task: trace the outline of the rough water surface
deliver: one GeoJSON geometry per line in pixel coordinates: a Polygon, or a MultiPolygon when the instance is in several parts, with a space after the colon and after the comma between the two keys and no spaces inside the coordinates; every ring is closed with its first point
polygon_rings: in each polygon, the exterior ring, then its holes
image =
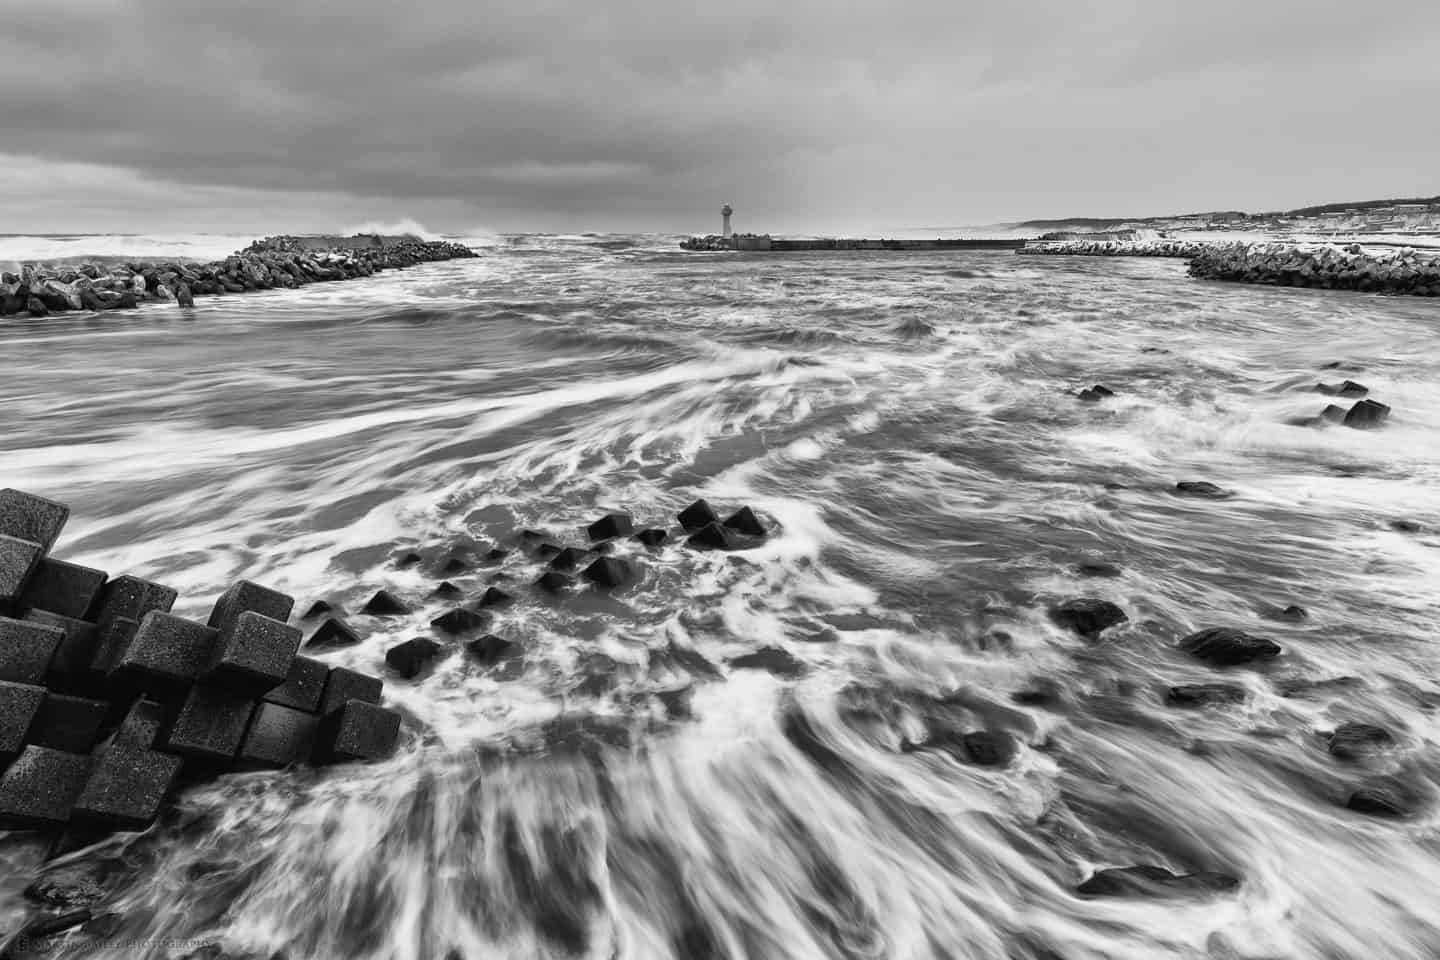
{"type": "MultiPolygon", "coordinates": [[[[1021,258],[1005,253],[684,255],[666,237],[491,238],[481,257],[346,282],[93,318],[12,319],[0,326],[1,482],[73,505],[58,556],[176,586],[179,614],[198,615],[240,576],[354,611],[382,586],[416,605],[406,618],[349,617],[366,641],[323,658],[387,676],[387,697],[410,718],[396,758],[372,767],[231,776],[190,794],[153,830],[86,853],[124,865],[103,910],[124,915],[120,940],[213,940],[233,956],[428,958],[1106,958],[1431,958],[1440,955],[1436,626],[1440,536],[1440,304],[1367,295],[1226,286],[1188,280],[1183,261],[1021,258]],[[522,552],[447,578],[476,596],[494,581],[517,595],[491,629],[523,646],[524,657],[486,668],[456,650],[412,683],[385,671],[385,649],[428,630],[435,565],[453,545],[513,547],[522,527],[583,543],[583,525],[614,508],[661,527],[698,496],[723,509],[750,503],[776,530],[765,546],[729,555],[621,544],[644,576],[628,590],[545,599],[528,585],[542,568],[522,552]],[[1381,431],[1287,426],[1331,401],[1311,388],[1350,377],[1395,411],[1381,431]],[[1216,668],[1180,649],[1180,638],[1206,627],[1234,627],[1279,643],[1279,658],[1216,668]],[[1239,887],[1099,890],[1076,888],[1099,870],[1140,865],[1238,878],[1239,887]],[[1092,639],[1064,629],[1046,611],[1079,596],[1114,601],[1129,619],[1092,639]],[[1399,818],[1346,808],[1361,787],[1404,798],[1399,818]],[[1335,729],[1357,721],[1385,728],[1391,739],[1340,750],[1335,729]],[[1226,498],[1176,496],[1185,480],[1215,482],[1226,498]],[[1015,751],[981,749],[977,731],[1009,734],[1015,751]],[[1198,705],[1168,690],[1221,683],[1198,705]],[[1098,382],[1117,395],[1082,404],[1073,393],[1098,382]],[[428,562],[399,570],[392,556],[413,546],[428,562]]],[[[0,930],[12,929],[42,846],[19,833],[0,839],[0,930]]],[[[136,949],[70,940],[55,956],[136,956],[136,949]]]]}

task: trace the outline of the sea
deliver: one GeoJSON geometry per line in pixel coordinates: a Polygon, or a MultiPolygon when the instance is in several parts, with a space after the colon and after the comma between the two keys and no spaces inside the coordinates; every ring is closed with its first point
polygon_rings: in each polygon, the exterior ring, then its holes
{"type": "MultiPolygon", "coordinates": [[[[341,607],[364,642],[320,657],[386,678],[384,699],[406,717],[397,754],[378,764],[231,775],[187,791],[149,832],[119,835],[75,856],[107,859],[124,875],[100,910],[123,918],[114,941],[58,940],[49,956],[193,956],[471,960],[498,958],[1206,960],[1431,960],[1440,955],[1440,302],[1192,281],[1182,260],[1016,256],[1007,252],[684,253],[675,235],[490,235],[463,237],[481,255],[355,280],[102,314],[0,319],[0,482],[72,506],[55,556],[175,586],[178,614],[203,618],[224,588],[242,578],[341,607]],[[671,533],[660,547],[618,541],[635,579],[622,589],[544,594],[521,530],[582,547],[588,523],[615,511],[671,533]],[[410,681],[386,667],[388,648],[431,631],[441,579],[474,598],[493,585],[514,595],[488,629],[516,645],[516,657],[485,667],[449,639],[433,668],[410,681]],[[1140,865],[1233,876],[1238,887],[1163,897],[1080,893],[1096,871],[1140,865]],[[730,554],[688,548],[676,513],[702,497],[723,516],[749,505],[770,531],[764,542],[730,554]],[[1334,401],[1315,386],[1350,379],[1393,410],[1383,429],[1296,425],[1334,401]],[[1182,637],[1221,626],[1279,643],[1274,660],[1218,668],[1184,652],[1182,637]],[[1078,597],[1112,601],[1129,619],[1097,636],[1080,637],[1049,614],[1078,597]],[[1401,817],[1350,810],[1347,798],[1366,788],[1405,798],[1401,817]],[[380,619],[356,612],[380,588],[410,604],[410,614],[380,619]],[[1175,706],[1171,686],[1226,684],[1210,705],[1175,706]],[[992,762],[957,744],[987,731],[1015,748],[992,762]],[[446,557],[498,547],[505,559],[442,575],[446,557]],[[1335,730],[1358,722],[1383,729],[1355,750],[1336,749],[1335,730]],[[1183,480],[1217,484],[1221,499],[1179,496],[1183,480]],[[1075,395],[1098,383],[1115,393],[1094,404],[1075,395]]],[[[223,256],[253,237],[3,237],[0,260],[223,256]]],[[[19,832],[0,837],[0,932],[16,926],[45,845],[19,832]]]]}

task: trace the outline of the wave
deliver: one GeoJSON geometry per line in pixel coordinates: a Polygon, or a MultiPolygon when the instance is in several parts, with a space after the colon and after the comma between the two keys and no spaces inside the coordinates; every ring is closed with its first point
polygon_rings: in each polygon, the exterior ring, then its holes
{"type": "Polygon", "coordinates": [[[43,262],[52,263],[152,259],[206,261],[222,259],[258,238],[258,234],[128,234],[0,235],[0,268],[15,270],[20,263],[43,262]]]}

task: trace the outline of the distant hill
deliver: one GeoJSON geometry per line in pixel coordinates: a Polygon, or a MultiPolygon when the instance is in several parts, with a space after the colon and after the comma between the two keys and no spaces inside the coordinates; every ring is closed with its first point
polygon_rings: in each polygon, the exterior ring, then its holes
{"type": "Polygon", "coordinates": [[[1273,211],[1251,214],[1240,211],[1213,211],[1162,216],[1101,218],[1089,217],[1031,220],[1000,225],[1008,228],[1049,230],[1069,226],[1101,229],[1109,229],[1125,224],[1146,224],[1192,217],[1201,217],[1218,219],[1277,218],[1310,217],[1350,210],[1364,211],[1399,204],[1425,204],[1440,210],[1440,196],[1424,198],[1387,199],[1324,204],[1283,211],[1273,211]]]}

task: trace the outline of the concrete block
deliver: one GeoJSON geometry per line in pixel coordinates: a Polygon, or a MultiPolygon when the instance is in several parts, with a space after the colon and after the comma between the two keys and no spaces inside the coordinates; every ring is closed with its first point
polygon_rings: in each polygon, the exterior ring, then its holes
{"type": "Polygon", "coordinates": [[[692,533],[701,529],[712,523],[718,523],[719,518],[707,501],[702,499],[694,502],[679,513],[678,518],[685,531],[692,533]]]}
{"type": "Polygon", "coordinates": [[[114,681],[132,689],[164,697],[175,694],[195,681],[204,669],[218,636],[217,630],[171,614],[152,611],[145,616],[133,638],[116,661],[110,675],[114,681]]]}
{"type": "Polygon", "coordinates": [[[409,613],[409,607],[388,591],[380,589],[361,609],[361,613],[377,616],[395,616],[409,613]]]}
{"type": "Polygon", "coordinates": [[[408,640],[389,649],[386,654],[386,663],[401,676],[407,679],[413,679],[444,653],[444,646],[429,638],[422,637],[408,640]]]}
{"type": "Polygon", "coordinates": [[[352,700],[323,718],[320,723],[316,747],[316,760],[322,763],[361,762],[381,759],[392,754],[398,741],[401,719],[399,713],[365,702],[352,700]]]}
{"type": "Polygon", "coordinates": [[[635,534],[635,538],[645,546],[651,548],[657,547],[664,543],[668,538],[668,534],[666,530],[657,528],[650,528],[642,530],[635,534]]]}
{"type": "Polygon", "coordinates": [[[264,701],[310,713],[318,712],[330,669],[326,664],[308,657],[296,656],[292,660],[284,682],[265,693],[262,697],[264,701]]]}
{"type": "Polygon", "coordinates": [[[108,675],[114,667],[115,663],[133,639],[139,627],[138,621],[124,617],[116,617],[97,627],[100,637],[92,667],[97,674],[108,675]]]}
{"type": "Polygon", "coordinates": [[[328,675],[319,710],[320,715],[328,715],[352,700],[356,700],[379,705],[384,683],[379,678],[366,675],[340,666],[332,669],[328,675]]]}
{"type": "Polygon", "coordinates": [[[26,741],[26,736],[48,692],[41,686],[0,681],[0,766],[20,753],[26,741]]]}
{"type": "Polygon", "coordinates": [[[609,514],[589,525],[586,531],[592,541],[600,541],[630,535],[633,531],[633,525],[630,517],[623,514],[609,514]]]}
{"type": "Polygon", "coordinates": [[[94,673],[93,665],[101,643],[101,635],[95,624],[87,621],[64,616],[43,610],[33,610],[26,614],[26,621],[61,629],[62,637],[50,664],[47,675],[49,685],[64,690],[95,690],[98,678],[94,673]]]}
{"type": "Polygon", "coordinates": [[[47,557],[39,560],[19,601],[22,610],[38,609],[75,619],[84,619],[95,604],[106,581],[108,575],[103,571],[47,557]]]}
{"type": "Polygon", "coordinates": [[[263,703],[256,709],[236,759],[238,769],[276,769],[309,761],[313,753],[320,720],[313,714],[272,703],[263,703]]]}
{"type": "Polygon", "coordinates": [[[302,620],[312,620],[333,611],[334,607],[331,603],[325,600],[316,600],[301,617],[302,620]]]}
{"type": "Polygon", "coordinates": [[[488,616],[462,608],[455,608],[436,618],[431,621],[431,626],[436,629],[449,634],[458,634],[481,629],[488,624],[489,620],[488,616]]]}
{"type": "Polygon", "coordinates": [[[535,586],[549,593],[558,593],[574,585],[574,578],[559,572],[552,570],[541,575],[535,582],[535,586]]]}
{"type": "Polygon", "coordinates": [[[241,580],[234,585],[218,598],[208,622],[209,626],[223,632],[244,612],[254,612],[282,623],[288,621],[295,601],[289,596],[252,582],[241,580]]]}
{"type": "Polygon", "coordinates": [[[163,742],[164,751],[203,761],[230,761],[237,753],[256,705],[255,701],[243,694],[207,685],[196,685],[189,690],[163,742]]]}
{"type": "Polygon", "coordinates": [[[156,745],[168,721],[166,706],[154,700],[139,697],[132,702],[110,741],[110,747],[123,747],[135,750],[150,750],[156,745]]]}
{"type": "Polygon", "coordinates": [[[491,586],[484,593],[479,602],[481,608],[505,605],[513,601],[513,596],[497,587],[491,586]]]}
{"type": "Polygon", "coordinates": [[[630,566],[622,560],[612,557],[606,557],[602,556],[586,567],[582,574],[583,577],[598,586],[608,588],[616,588],[627,582],[632,575],[630,566]]]}
{"type": "Polygon", "coordinates": [[[686,541],[688,546],[696,549],[709,550],[735,550],[738,544],[734,531],[724,526],[717,522],[712,522],[693,533],[686,541]]]}
{"type": "Polygon", "coordinates": [[[239,616],[227,630],[221,632],[211,652],[207,668],[200,677],[202,682],[258,697],[285,681],[301,640],[301,631],[282,622],[247,610],[239,616]]]}
{"type": "Polygon", "coordinates": [[[50,551],[69,517],[69,509],[66,505],[10,488],[0,489],[0,535],[7,536],[40,544],[42,554],[50,551]]]}
{"type": "Polygon", "coordinates": [[[759,537],[766,537],[766,529],[750,507],[743,506],[723,522],[725,526],[748,536],[759,537]]]}
{"type": "Polygon", "coordinates": [[[111,580],[103,586],[96,605],[87,618],[97,623],[104,632],[111,622],[119,618],[125,618],[140,623],[149,612],[169,613],[177,596],[176,591],[158,583],[127,575],[122,575],[111,580]]]}
{"type": "Polygon", "coordinates": [[[64,636],[60,628],[46,624],[0,617],[0,680],[28,684],[43,684],[51,661],[64,636]]]}
{"type": "Polygon", "coordinates": [[[304,645],[308,649],[330,649],[358,644],[362,638],[344,621],[335,617],[330,617],[316,629],[304,645]]]}
{"type": "Polygon", "coordinates": [[[43,555],[43,548],[37,543],[0,534],[0,612],[15,612],[33,570],[43,555]]]}
{"type": "Polygon", "coordinates": [[[26,739],[31,744],[72,753],[89,753],[95,746],[101,727],[111,707],[107,701],[58,694],[51,692],[46,695],[32,723],[26,739]]]}
{"type": "Polygon", "coordinates": [[[99,756],[74,803],[73,818],[77,824],[103,826],[121,830],[144,830],[153,823],[183,764],[181,757],[155,751],[116,743],[99,756]]]}
{"type": "Polygon", "coordinates": [[[564,572],[573,571],[586,558],[586,551],[566,546],[550,558],[549,567],[553,570],[564,572]]]}
{"type": "Polygon", "coordinates": [[[493,634],[488,634],[468,642],[464,648],[470,657],[483,666],[491,666],[503,660],[514,658],[522,655],[523,651],[520,645],[493,634]]]}
{"type": "Polygon", "coordinates": [[[91,771],[92,757],[37,746],[27,746],[0,778],[0,830],[41,829],[61,826],[70,819],[72,809],[91,771]]]}

